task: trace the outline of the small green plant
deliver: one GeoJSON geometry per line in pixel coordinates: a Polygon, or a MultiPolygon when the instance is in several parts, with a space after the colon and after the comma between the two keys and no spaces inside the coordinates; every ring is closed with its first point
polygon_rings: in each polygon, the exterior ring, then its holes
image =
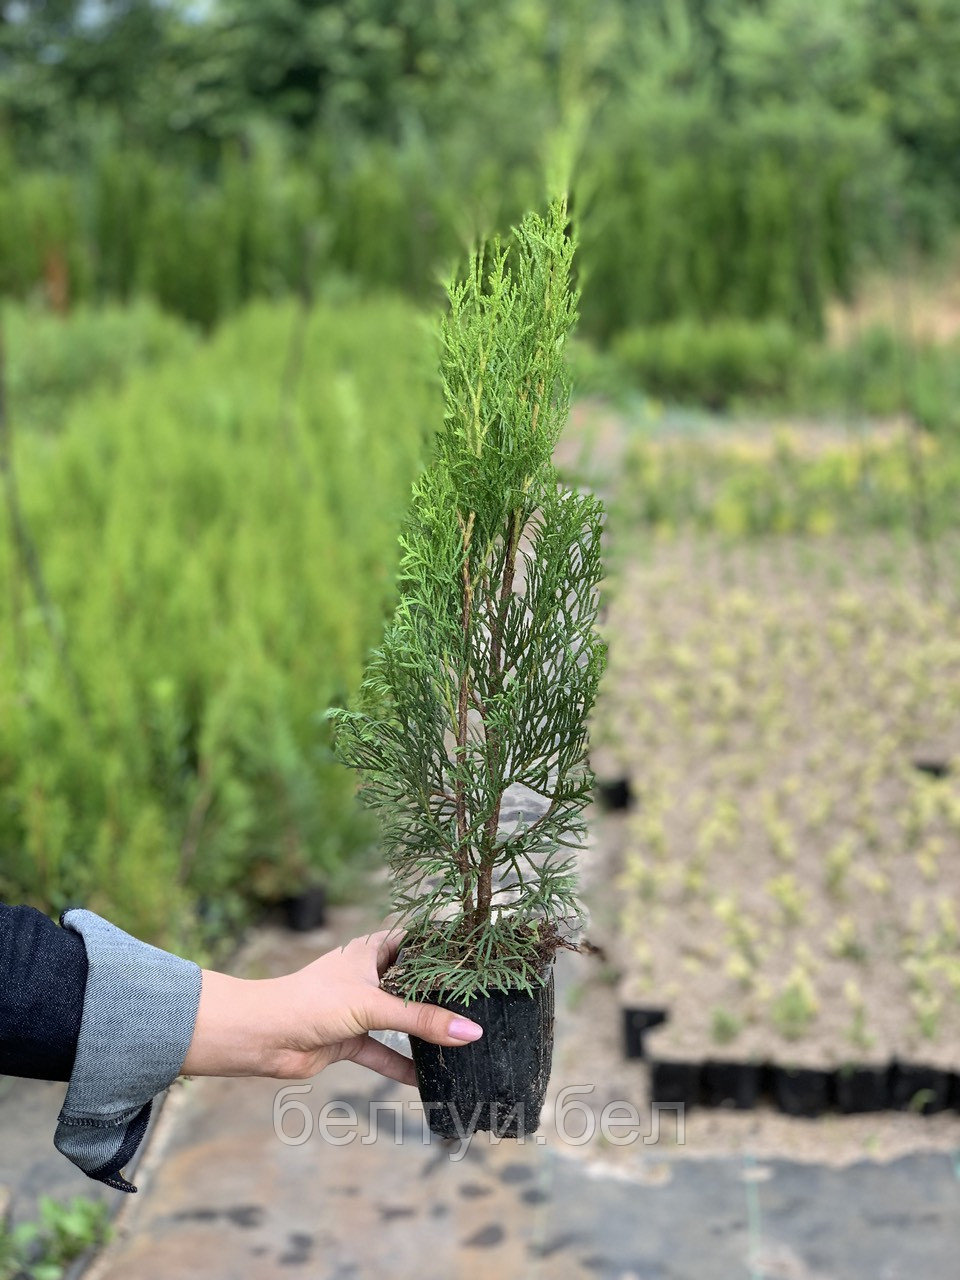
{"type": "Polygon", "coordinates": [[[411,512],[403,531],[398,606],[366,673],[358,709],[334,711],[339,756],[362,773],[364,799],[378,811],[407,945],[392,980],[406,996],[437,989],[468,1002],[477,992],[532,988],[565,923],[578,914],[573,861],[593,780],[586,762],[586,715],[594,701],[605,653],[595,629],[600,575],[600,501],[559,486],[551,454],[570,402],[562,348],[576,317],[577,298],[568,285],[573,249],[564,201],[556,201],[545,218],[530,214],[516,231],[511,250],[496,243],[473,256],[466,278],[452,283],[441,333],[441,371],[446,413],[435,460],[415,487],[411,512]],[[501,818],[510,788],[538,812],[507,831],[501,818]]]}
{"type": "Polygon", "coordinates": [[[834,928],[828,937],[827,942],[828,949],[832,955],[857,962],[864,962],[867,957],[867,951],[854,918],[848,915],[844,915],[837,920],[834,928]]]}
{"type": "Polygon", "coordinates": [[[818,1014],[819,1004],[813,983],[808,972],[800,966],[796,966],[773,1001],[771,1007],[771,1015],[775,1027],[786,1039],[795,1040],[803,1037],[818,1014]]]}
{"type": "Polygon", "coordinates": [[[0,1227],[0,1280],[60,1280],[67,1265],[91,1247],[104,1244],[110,1236],[106,1205],[81,1197],[62,1203],[45,1196],[39,1200],[40,1220],[21,1223],[11,1229],[0,1227]]]}
{"type": "Polygon", "coordinates": [[[854,852],[854,838],[847,833],[830,848],[826,855],[824,879],[826,890],[835,898],[841,897],[844,892],[848,875],[853,864],[854,852]]]}
{"type": "Polygon", "coordinates": [[[767,885],[768,891],[780,910],[783,923],[788,927],[800,924],[804,917],[806,906],[806,895],[799,885],[794,875],[787,873],[770,880],[767,885]]]}
{"type": "Polygon", "coordinates": [[[720,1045],[726,1045],[732,1043],[739,1035],[742,1029],[742,1022],[740,1018],[729,1010],[716,1006],[712,1011],[711,1018],[711,1034],[714,1042],[720,1045]]]}
{"type": "Polygon", "coordinates": [[[864,998],[859,984],[850,978],[844,985],[844,997],[851,1010],[851,1019],[849,1029],[847,1034],[852,1044],[862,1052],[868,1051],[875,1043],[875,1037],[868,1031],[866,1008],[864,998]]]}

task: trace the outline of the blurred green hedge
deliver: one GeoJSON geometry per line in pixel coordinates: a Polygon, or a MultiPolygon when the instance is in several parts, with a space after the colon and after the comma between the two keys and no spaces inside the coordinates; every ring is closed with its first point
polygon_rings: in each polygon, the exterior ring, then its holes
{"type": "MultiPolygon", "coordinates": [[[[252,297],[276,297],[302,290],[396,290],[418,299],[432,298],[437,279],[480,233],[506,229],[542,197],[542,159],[534,148],[521,160],[479,141],[357,140],[347,148],[316,138],[302,154],[265,141],[224,146],[205,167],[128,146],[102,144],[87,161],[61,174],[0,153],[0,294],[24,299],[37,292],[75,302],[150,297],[165,309],[209,329],[252,297]]],[[[573,202],[581,238],[582,332],[599,342],[632,327],[728,316],[779,321],[810,335],[821,331],[825,302],[850,288],[862,260],[879,248],[887,228],[885,202],[893,161],[876,129],[800,108],[746,121],[719,118],[709,103],[628,103],[600,117],[574,177],[573,202]]]]}
{"type": "Polygon", "coordinates": [[[907,339],[883,326],[868,327],[845,343],[811,342],[778,320],[754,321],[726,318],[709,323],[687,319],[629,330],[616,338],[606,354],[583,345],[576,349],[572,363],[580,388],[596,391],[639,390],[657,399],[719,410],[749,406],[756,410],[814,413],[842,419],[888,418],[906,414],[931,433],[960,439],[960,344],[955,340],[943,343],[907,339]]]}
{"type": "Polygon", "coordinates": [[[627,376],[651,395],[720,409],[737,397],[787,396],[803,345],[797,334],[781,321],[758,322],[729,319],[706,325],[690,320],[679,320],[671,324],[627,331],[615,341],[611,350],[627,376]]]}
{"type": "MultiPolygon", "coordinates": [[[[7,536],[0,545],[0,835],[0,895],[55,910],[80,901],[145,938],[197,945],[241,920],[249,902],[294,890],[312,874],[330,872],[371,839],[352,800],[354,781],[331,757],[323,710],[351,694],[393,593],[397,527],[437,415],[431,340],[420,316],[406,303],[384,300],[304,311],[295,304],[256,304],[223,327],[211,341],[75,401],[58,436],[28,428],[15,436],[24,511],[56,613],[52,621],[39,609],[7,536]],[[65,637],[65,657],[51,640],[51,628],[65,637]]],[[[64,346],[85,341],[87,319],[62,322],[64,346]]],[[[130,327],[143,324],[147,313],[131,313],[130,327]]]]}
{"type": "Polygon", "coordinates": [[[2,312],[6,358],[6,388],[12,416],[19,427],[57,430],[73,401],[97,387],[116,387],[135,369],[189,354],[197,342],[200,334],[175,316],[164,313],[146,299],[127,307],[115,303],[101,307],[77,306],[66,319],[43,308],[8,305],[2,312]]]}

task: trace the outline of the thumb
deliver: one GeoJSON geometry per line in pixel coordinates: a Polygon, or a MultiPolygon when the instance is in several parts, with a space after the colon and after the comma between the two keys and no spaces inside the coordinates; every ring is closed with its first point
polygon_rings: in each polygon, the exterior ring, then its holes
{"type": "Polygon", "coordinates": [[[469,1019],[437,1006],[412,1002],[406,1003],[400,998],[381,991],[369,1010],[370,1030],[394,1030],[410,1034],[437,1045],[456,1047],[475,1041],[483,1035],[482,1027],[469,1019]]]}

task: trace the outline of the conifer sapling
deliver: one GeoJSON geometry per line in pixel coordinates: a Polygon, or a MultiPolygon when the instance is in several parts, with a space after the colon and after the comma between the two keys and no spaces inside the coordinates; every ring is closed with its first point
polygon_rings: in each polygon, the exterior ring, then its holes
{"type": "Polygon", "coordinates": [[[466,275],[448,285],[449,306],[440,328],[440,365],[445,412],[432,463],[417,482],[402,536],[397,609],[367,667],[356,710],[334,710],[339,758],[361,771],[363,799],[378,811],[406,943],[391,981],[401,994],[416,998],[439,990],[464,1002],[491,991],[533,990],[564,934],[578,919],[575,861],[593,780],[587,762],[587,719],[606,655],[596,628],[601,561],[601,502],[560,485],[551,454],[570,407],[563,345],[576,320],[578,296],[569,283],[573,251],[565,201],[556,200],[546,216],[527,215],[506,248],[497,239],[471,257],[466,275]],[[512,825],[504,821],[510,795],[523,795],[526,815],[512,825]]]}

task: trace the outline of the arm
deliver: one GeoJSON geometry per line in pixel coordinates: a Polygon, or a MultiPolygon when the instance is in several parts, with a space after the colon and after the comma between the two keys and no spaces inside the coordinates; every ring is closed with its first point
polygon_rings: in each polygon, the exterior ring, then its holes
{"type": "Polygon", "coordinates": [[[30,907],[0,904],[0,1074],[64,1081],[70,1078],[76,1053],[88,968],[85,948],[79,935],[60,928],[44,914],[30,907]]]}
{"type": "Polygon", "coordinates": [[[412,1061],[368,1036],[368,1031],[392,1029],[414,1034],[435,1044],[456,1047],[479,1038],[483,1030],[475,1023],[435,1006],[405,1002],[380,989],[380,977],[396,955],[398,937],[383,931],[353,941],[294,973],[276,979],[248,981],[205,970],[194,1034],[182,1068],[185,1075],[258,1075],[291,1079],[309,1078],[334,1061],[350,1059],[403,1083],[415,1084],[412,1061]]]}
{"type": "Polygon", "coordinates": [[[415,1083],[410,1061],[367,1035],[370,1030],[394,1028],[452,1048],[480,1037],[479,1026],[437,1007],[406,1003],[380,990],[380,975],[396,954],[397,938],[383,931],[352,942],[292,974],[269,980],[244,980],[211,971],[135,939],[89,910],[64,912],[62,929],[31,908],[0,907],[0,1071],[69,1081],[54,1140],[58,1149],[92,1178],[125,1192],[137,1190],[121,1175],[145,1136],[154,1097],[165,1090],[179,1074],[308,1078],[336,1060],[351,1060],[405,1083],[415,1083]]]}

